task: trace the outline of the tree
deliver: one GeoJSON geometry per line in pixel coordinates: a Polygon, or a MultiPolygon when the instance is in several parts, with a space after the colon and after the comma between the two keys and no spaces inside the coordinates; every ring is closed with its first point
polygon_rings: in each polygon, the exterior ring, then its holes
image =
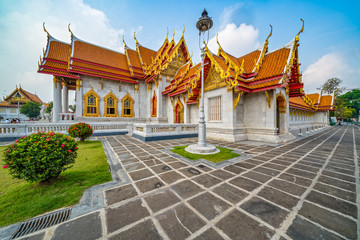
{"type": "Polygon", "coordinates": [[[331,94],[335,91],[335,95],[337,96],[340,95],[343,90],[345,90],[345,89],[340,87],[340,85],[342,82],[342,80],[338,78],[330,78],[332,79],[328,79],[322,86],[322,89],[324,93],[331,94]]]}
{"type": "Polygon", "coordinates": [[[40,114],[40,110],[41,104],[36,102],[29,101],[21,107],[20,112],[20,113],[25,115],[29,118],[37,118],[40,114]]]}
{"type": "Polygon", "coordinates": [[[53,106],[53,101],[51,101],[48,105],[46,112],[47,113],[51,113],[53,106]]]}
{"type": "Polygon", "coordinates": [[[69,105],[69,109],[74,113],[76,112],[76,104],[72,105],[69,105]]]}

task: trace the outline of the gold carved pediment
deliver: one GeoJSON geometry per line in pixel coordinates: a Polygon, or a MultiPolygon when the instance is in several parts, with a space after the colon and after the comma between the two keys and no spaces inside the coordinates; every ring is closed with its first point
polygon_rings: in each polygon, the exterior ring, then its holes
{"type": "Polygon", "coordinates": [[[217,73],[214,68],[211,68],[209,73],[205,81],[204,86],[204,91],[208,91],[219,88],[226,87],[227,85],[227,83],[221,78],[220,74],[217,73]]]}

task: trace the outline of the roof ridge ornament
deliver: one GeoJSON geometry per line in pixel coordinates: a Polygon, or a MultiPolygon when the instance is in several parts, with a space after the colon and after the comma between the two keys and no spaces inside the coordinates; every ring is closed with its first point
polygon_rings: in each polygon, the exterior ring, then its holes
{"type": "Polygon", "coordinates": [[[269,39],[272,35],[273,28],[271,24],[270,25],[271,29],[270,33],[266,39],[260,56],[257,62],[253,71],[254,72],[258,72],[259,69],[262,64],[264,57],[265,53],[269,52],[268,51],[268,47],[269,39]]]}
{"type": "Polygon", "coordinates": [[[303,19],[299,19],[302,21],[302,27],[300,31],[298,33],[295,38],[296,41],[299,41],[299,34],[303,32],[304,28],[304,20],[303,19]]]}
{"type": "Polygon", "coordinates": [[[174,41],[175,32],[175,28],[174,31],[172,38],[172,41],[174,41]]]}
{"type": "Polygon", "coordinates": [[[183,27],[182,38],[184,38],[185,29],[185,25],[183,25],[183,27]]]}
{"type": "Polygon", "coordinates": [[[167,28],[166,40],[168,40],[168,36],[169,32],[168,27],[167,28]]]}
{"type": "Polygon", "coordinates": [[[70,28],[71,23],[69,23],[68,26],[68,30],[71,34],[71,36],[72,38],[74,34],[73,33],[70,28]]]}
{"type": "Polygon", "coordinates": [[[50,35],[48,31],[46,30],[45,26],[45,22],[43,22],[43,28],[44,32],[48,33],[47,34],[48,39],[49,38],[49,34],[50,35]]]}

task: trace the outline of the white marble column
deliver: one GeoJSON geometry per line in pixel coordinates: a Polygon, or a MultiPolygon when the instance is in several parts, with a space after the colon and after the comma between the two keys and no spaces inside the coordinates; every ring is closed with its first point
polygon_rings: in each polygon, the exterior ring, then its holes
{"type": "Polygon", "coordinates": [[[68,84],[64,82],[62,84],[63,87],[62,92],[62,111],[63,113],[67,113],[69,112],[68,108],[69,110],[68,99],[68,84]]]}
{"type": "Polygon", "coordinates": [[[58,77],[54,76],[53,83],[53,107],[52,114],[53,112],[52,121],[54,122],[58,122],[59,120],[59,114],[61,110],[62,106],[61,91],[61,81],[58,77]]]}
{"type": "Polygon", "coordinates": [[[83,92],[82,81],[83,80],[79,79],[77,80],[76,81],[76,117],[82,117],[83,115],[83,104],[84,106],[83,99],[83,92]]]}

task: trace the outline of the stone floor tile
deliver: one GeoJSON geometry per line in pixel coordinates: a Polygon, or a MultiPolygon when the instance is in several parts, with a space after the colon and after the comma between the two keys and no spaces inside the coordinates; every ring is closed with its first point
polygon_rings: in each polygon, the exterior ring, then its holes
{"type": "Polygon", "coordinates": [[[230,205],[222,200],[207,192],[206,192],[188,201],[190,205],[191,205],[200,213],[206,218],[209,220],[211,220],[219,215],[223,212],[230,207],[230,205]]]}
{"type": "Polygon", "coordinates": [[[222,181],[208,174],[204,174],[197,177],[193,178],[194,179],[192,180],[202,185],[206,188],[209,188],[215,185],[220,183],[222,181]]]}
{"type": "Polygon", "coordinates": [[[158,231],[151,220],[147,220],[143,222],[138,224],[131,228],[120,233],[109,238],[109,240],[138,240],[142,239],[151,240],[157,240],[164,239],[159,235],[158,231]]]}
{"type": "Polygon", "coordinates": [[[281,172],[273,169],[271,169],[262,167],[258,167],[252,170],[263,174],[265,174],[273,177],[278,175],[281,172]]]}
{"type": "Polygon", "coordinates": [[[230,183],[236,186],[246,190],[248,191],[252,191],[257,188],[261,186],[261,183],[259,183],[249,179],[241,177],[238,177],[230,181],[230,183]]]}
{"type": "Polygon", "coordinates": [[[129,172],[135,171],[141,169],[145,168],[145,165],[143,163],[139,162],[137,162],[137,163],[125,165],[124,168],[129,172]]]}
{"type": "Polygon", "coordinates": [[[299,210],[299,214],[329,229],[331,229],[345,236],[350,239],[357,239],[357,224],[353,221],[336,213],[330,211],[307,202],[304,202],[303,207],[299,210]]]}
{"type": "Polygon", "coordinates": [[[90,240],[100,238],[102,235],[102,229],[100,215],[99,211],[94,213],[90,214],[63,223],[56,228],[53,235],[52,240],[58,240],[79,239],[90,240]]]}
{"type": "Polygon", "coordinates": [[[148,179],[147,179],[136,182],[136,185],[142,193],[148,192],[161,187],[165,185],[158,177],[153,177],[148,179]]]}
{"type": "Polygon", "coordinates": [[[310,222],[309,221],[298,216],[296,216],[296,217],[291,225],[288,229],[287,231],[287,235],[291,237],[292,239],[297,240],[311,239],[318,240],[338,240],[343,239],[336,235],[310,222]]]}
{"type": "Polygon", "coordinates": [[[286,166],[279,164],[269,163],[265,163],[267,164],[261,165],[264,167],[277,170],[281,171],[285,169],[287,166],[286,166]]]}
{"type": "Polygon", "coordinates": [[[180,172],[186,176],[188,177],[192,177],[202,174],[200,173],[204,173],[201,170],[193,167],[187,167],[189,168],[185,168],[178,170],[180,172]]]}
{"type": "Polygon", "coordinates": [[[281,174],[278,178],[285,180],[287,180],[289,182],[295,183],[299,185],[301,185],[305,187],[309,187],[312,183],[312,180],[304,178],[298,176],[285,173],[283,174],[281,174]]]}
{"type": "Polygon", "coordinates": [[[250,169],[256,167],[256,165],[248,163],[247,161],[243,162],[234,164],[239,167],[245,168],[246,169],[250,169]]]}
{"type": "Polygon", "coordinates": [[[322,175],[318,180],[320,182],[322,182],[336,187],[344,189],[349,191],[356,192],[356,185],[352,183],[346,182],[322,175]]]}
{"type": "Polygon", "coordinates": [[[159,165],[150,167],[155,173],[159,174],[170,171],[171,170],[173,169],[168,165],[163,164],[159,165]]]}
{"type": "MultiPolygon", "coordinates": [[[[148,211],[143,205],[141,199],[136,199],[138,200],[132,201],[130,202],[115,208],[110,207],[106,209],[106,218],[107,228],[109,233],[113,232],[130,224],[140,220],[150,215],[148,211]]],[[[73,238],[68,238],[71,239],[75,239],[73,238]]],[[[91,238],[94,239],[96,238],[91,238]]]]}
{"type": "Polygon", "coordinates": [[[357,209],[356,205],[333,197],[328,195],[326,195],[316,191],[312,191],[307,195],[306,200],[319,204],[323,206],[353,217],[356,218],[357,216],[357,209]]]}
{"type": "Polygon", "coordinates": [[[169,237],[171,239],[177,240],[177,239],[181,240],[186,238],[207,224],[196,214],[191,210],[183,204],[182,204],[166,212],[157,216],[156,217],[159,222],[161,226],[169,237]]]}
{"type": "Polygon", "coordinates": [[[162,162],[154,158],[153,159],[147,160],[143,162],[144,164],[148,166],[148,167],[157,165],[162,164],[162,162]]]}
{"type": "Polygon", "coordinates": [[[155,193],[148,196],[144,198],[145,200],[148,204],[150,208],[153,212],[156,212],[160,210],[168,207],[179,202],[180,202],[180,200],[173,192],[168,189],[166,189],[164,190],[155,192],[155,193]]]}
{"type": "Polygon", "coordinates": [[[317,176],[315,175],[317,174],[306,171],[303,171],[295,168],[291,168],[287,170],[286,173],[293,175],[294,175],[310,179],[313,179],[317,176]]]}
{"type": "Polygon", "coordinates": [[[146,169],[142,169],[142,170],[135,171],[130,173],[129,174],[134,181],[136,181],[141,180],[141,179],[150,177],[154,175],[150,170],[146,169]]]}
{"type": "Polygon", "coordinates": [[[299,199],[283,192],[277,190],[273,188],[266,186],[258,193],[258,195],[268,200],[286,208],[290,210],[298,203],[299,199]]]}
{"type": "Polygon", "coordinates": [[[204,172],[208,172],[212,170],[213,170],[213,169],[203,164],[200,164],[194,167],[204,172]]]}
{"type": "Polygon", "coordinates": [[[279,165],[287,166],[291,165],[291,162],[281,160],[277,158],[278,159],[271,160],[271,163],[275,163],[279,165]]]}
{"type": "Polygon", "coordinates": [[[352,176],[347,175],[339,173],[338,173],[331,171],[325,170],[321,173],[324,175],[339,179],[341,180],[350,182],[355,183],[355,178],[352,176]]]}
{"type": "Polygon", "coordinates": [[[233,210],[227,215],[219,220],[216,226],[220,229],[231,239],[243,239],[250,240],[271,239],[274,233],[271,229],[269,229],[250,217],[243,213],[237,210],[233,210]]]}
{"type": "Polygon", "coordinates": [[[208,174],[210,174],[220,179],[225,180],[235,176],[235,175],[226,171],[219,169],[220,170],[213,171],[208,174]]]}
{"type": "Polygon", "coordinates": [[[203,189],[191,181],[190,180],[186,180],[171,186],[172,191],[173,190],[183,198],[188,198],[205,190],[203,190],[203,189]]]}
{"type": "Polygon", "coordinates": [[[248,178],[259,182],[264,183],[271,179],[273,177],[266,175],[253,171],[249,171],[251,172],[248,172],[244,174],[243,175],[243,176],[248,178]]]}
{"type": "Polygon", "coordinates": [[[294,168],[306,171],[311,172],[315,174],[317,174],[317,173],[321,167],[317,167],[305,165],[300,163],[298,163],[294,165],[291,167],[295,167],[294,168]]]}
{"type": "Polygon", "coordinates": [[[182,168],[188,166],[188,165],[179,161],[170,163],[169,164],[172,168],[177,169],[182,168]]]}
{"type": "Polygon", "coordinates": [[[141,163],[140,162],[138,159],[134,158],[128,158],[130,159],[120,160],[123,165],[133,164],[137,163],[141,163]]]}
{"type": "Polygon", "coordinates": [[[234,204],[238,203],[239,202],[247,196],[249,194],[241,190],[226,183],[223,183],[223,184],[215,188],[214,188],[213,192],[217,194],[225,199],[230,202],[234,204]]]}
{"type": "Polygon", "coordinates": [[[182,179],[185,177],[180,174],[174,171],[171,171],[158,175],[165,183],[170,184],[175,182],[180,179],[182,179]]]}
{"type": "Polygon", "coordinates": [[[274,205],[267,201],[261,199],[257,197],[253,197],[240,206],[241,208],[250,213],[258,217],[271,225],[276,228],[278,228],[285,219],[289,212],[278,207],[274,205]]]}
{"type": "Polygon", "coordinates": [[[328,185],[323,184],[319,182],[315,184],[314,189],[315,189],[324,193],[326,193],[336,197],[344,199],[351,202],[356,203],[356,194],[352,192],[342,190],[338,188],[333,187],[328,185]]]}
{"type": "Polygon", "coordinates": [[[230,165],[226,167],[223,169],[233,173],[237,175],[241,173],[242,172],[246,171],[246,169],[241,168],[234,165],[230,165]]]}
{"type": "Polygon", "coordinates": [[[306,191],[306,188],[293,184],[289,182],[280,180],[274,179],[268,185],[283,191],[289,193],[293,195],[300,196],[306,191]]]}
{"type": "Polygon", "coordinates": [[[210,228],[208,229],[197,237],[193,239],[196,240],[220,240],[225,239],[219,235],[217,231],[216,231],[212,228],[210,228]]]}
{"type": "Polygon", "coordinates": [[[105,191],[105,196],[107,205],[111,205],[115,203],[128,199],[138,195],[134,187],[130,184],[127,184],[129,185],[126,185],[115,188],[105,191]]]}

